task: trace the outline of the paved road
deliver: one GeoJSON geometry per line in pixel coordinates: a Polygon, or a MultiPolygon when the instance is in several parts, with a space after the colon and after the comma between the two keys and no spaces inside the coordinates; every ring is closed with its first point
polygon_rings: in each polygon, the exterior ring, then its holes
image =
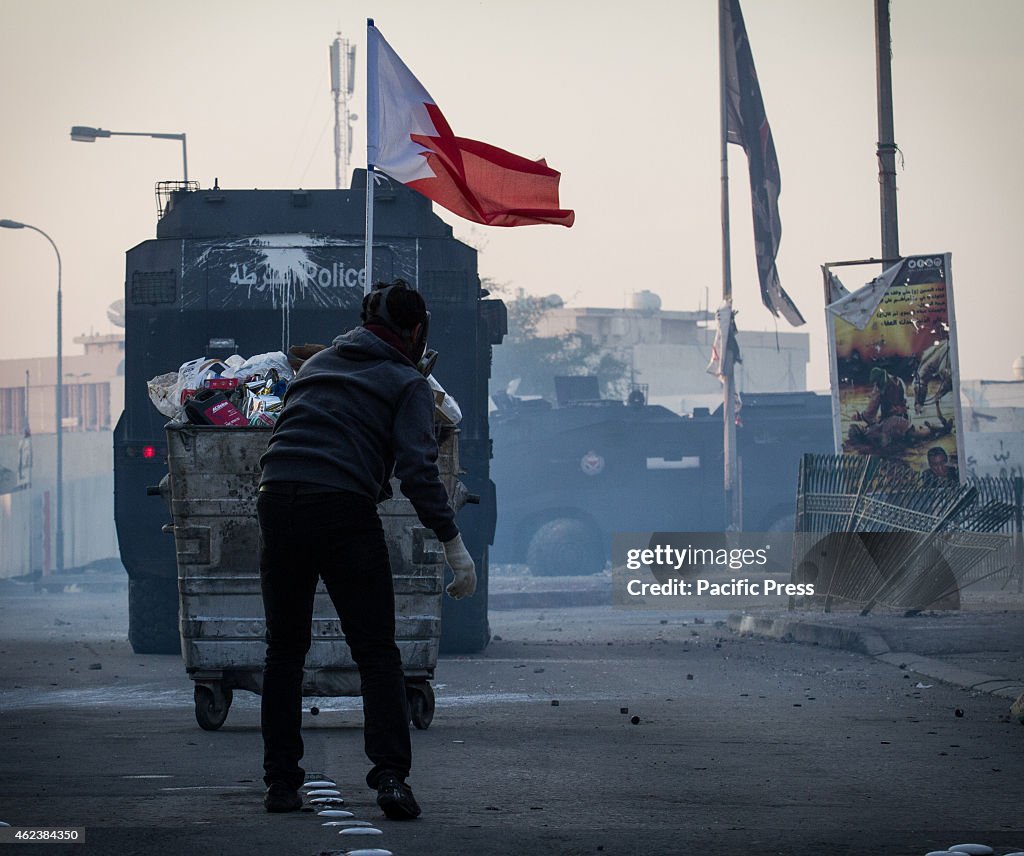
{"type": "Polygon", "coordinates": [[[6,585],[0,593],[0,820],[16,826],[85,826],[88,843],[43,852],[114,854],[313,854],[340,852],[359,845],[385,847],[397,856],[420,854],[792,854],[921,854],[961,841],[983,841],[1002,853],[1024,847],[1020,771],[1024,766],[1024,729],[1008,720],[1006,699],[930,681],[865,654],[736,635],[726,625],[727,614],[625,612],[604,608],[502,610],[491,615],[496,639],[481,657],[442,659],[437,672],[438,712],[430,730],[414,733],[416,765],[411,781],[425,810],[422,820],[404,825],[383,820],[363,782],[359,700],[321,699],[319,716],[305,715],[308,770],[335,779],[357,818],[377,822],[384,835],[351,843],[311,812],[272,817],[262,812],[257,698],[239,691],[225,727],[214,733],[200,731],[194,720],[190,686],[178,657],[132,656],[124,639],[125,593],[38,594],[6,585]]]}

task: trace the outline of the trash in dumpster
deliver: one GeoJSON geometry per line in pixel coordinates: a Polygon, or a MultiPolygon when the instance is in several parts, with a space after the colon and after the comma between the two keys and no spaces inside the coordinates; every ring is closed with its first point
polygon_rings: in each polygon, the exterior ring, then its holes
{"type": "Polygon", "coordinates": [[[178,402],[173,399],[178,378],[178,372],[169,372],[155,377],[146,383],[150,400],[161,414],[170,418],[175,417],[179,409],[178,402]]]}
{"type": "Polygon", "coordinates": [[[282,405],[283,396],[294,374],[285,353],[279,351],[260,354],[246,359],[236,354],[222,360],[201,357],[185,362],[177,371],[157,376],[147,383],[151,401],[163,415],[181,422],[232,427],[273,427],[282,405]]]}
{"type": "MultiPolygon", "coordinates": [[[[201,357],[185,362],[177,371],[158,375],[147,382],[149,398],[161,414],[180,422],[227,427],[273,427],[283,406],[283,399],[289,383],[305,359],[291,358],[280,351],[261,354],[245,359],[236,354],[222,360],[201,357]]],[[[441,425],[456,426],[462,419],[461,408],[431,373],[427,378],[434,396],[437,418],[441,425]]],[[[296,347],[314,352],[323,346],[304,345],[296,347]]]]}
{"type": "Polygon", "coordinates": [[[210,389],[204,388],[198,391],[184,402],[185,414],[189,423],[203,425],[214,425],[234,427],[246,426],[248,421],[241,411],[222,393],[210,389]]]}

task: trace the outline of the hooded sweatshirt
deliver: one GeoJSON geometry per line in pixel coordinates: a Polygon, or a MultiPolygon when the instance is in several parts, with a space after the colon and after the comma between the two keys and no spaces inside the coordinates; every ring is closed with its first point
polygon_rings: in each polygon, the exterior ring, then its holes
{"type": "Polygon", "coordinates": [[[261,486],[275,482],[297,482],[357,493],[377,503],[391,497],[390,477],[398,477],[403,494],[411,501],[421,522],[445,542],[460,534],[437,468],[438,448],[433,432],[433,396],[427,381],[403,353],[362,326],[337,337],[330,346],[307,360],[286,391],[283,409],[262,459],[261,486]]]}

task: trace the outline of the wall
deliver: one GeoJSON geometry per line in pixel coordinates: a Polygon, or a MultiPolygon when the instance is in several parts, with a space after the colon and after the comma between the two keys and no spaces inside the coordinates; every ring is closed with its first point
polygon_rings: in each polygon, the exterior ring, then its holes
{"type": "Polygon", "coordinates": [[[962,473],[967,476],[988,476],[1003,477],[1024,476],[1024,381],[1002,381],[970,380],[961,382],[961,401],[963,414],[966,461],[961,462],[962,473]]]}
{"type": "MultiPolygon", "coordinates": [[[[112,431],[65,433],[63,438],[64,490],[65,570],[78,568],[100,560],[116,558],[118,553],[113,511],[113,474],[112,431]]],[[[55,569],[56,523],[55,435],[33,435],[31,482],[29,487],[0,494],[0,578],[51,573],[55,569]]],[[[0,436],[0,467],[17,472],[20,436],[0,436]]]]}

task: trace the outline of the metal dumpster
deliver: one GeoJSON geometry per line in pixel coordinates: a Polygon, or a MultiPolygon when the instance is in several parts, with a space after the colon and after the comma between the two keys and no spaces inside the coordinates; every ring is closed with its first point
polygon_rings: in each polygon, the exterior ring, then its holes
{"type": "MultiPolygon", "coordinates": [[[[255,504],[260,472],[259,461],[272,432],[265,428],[228,428],[171,422],[167,426],[170,508],[177,555],[181,649],[188,676],[194,681],[195,713],[200,727],[214,731],[225,722],[235,688],[260,693],[265,652],[265,623],[258,568],[259,530],[255,504]]],[[[401,652],[413,725],[420,729],[428,728],[434,712],[434,694],[430,684],[438,656],[444,563],[443,551],[433,532],[420,524],[411,503],[401,494],[397,481],[393,481],[394,498],[378,506],[390,554],[396,601],[396,640],[401,652]]],[[[335,610],[321,580],[316,591],[311,649],[306,659],[303,692],[306,696],[359,696],[360,679],[335,610]]],[[[457,509],[469,497],[458,477],[458,429],[439,427],[439,470],[453,506],[457,509]]]]}

